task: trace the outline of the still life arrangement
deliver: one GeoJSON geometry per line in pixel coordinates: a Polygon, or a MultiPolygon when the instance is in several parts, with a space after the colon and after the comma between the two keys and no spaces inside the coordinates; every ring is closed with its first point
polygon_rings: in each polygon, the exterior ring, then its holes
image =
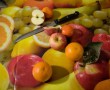
{"type": "Polygon", "coordinates": [[[52,0],[0,0],[0,90],[110,90],[110,0],[52,0]]]}

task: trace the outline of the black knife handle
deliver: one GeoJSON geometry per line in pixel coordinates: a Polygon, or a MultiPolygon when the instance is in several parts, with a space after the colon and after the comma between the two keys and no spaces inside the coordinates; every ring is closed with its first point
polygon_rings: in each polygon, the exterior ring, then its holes
{"type": "Polygon", "coordinates": [[[76,11],[72,14],[70,14],[60,19],[58,19],[54,20],[56,24],[62,24],[76,18],[79,16],[79,12],[77,11],[76,11]]]}

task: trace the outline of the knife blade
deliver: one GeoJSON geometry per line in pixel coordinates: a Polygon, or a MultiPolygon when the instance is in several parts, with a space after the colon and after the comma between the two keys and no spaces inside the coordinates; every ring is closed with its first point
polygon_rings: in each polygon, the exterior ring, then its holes
{"type": "Polygon", "coordinates": [[[38,28],[32,31],[22,35],[23,36],[18,37],[15,41],[15,43],[20,41],[21,40],[36,34],[43,31],[44,30],[43,27],[54,26],[56,26],[64,23],[76,18],[79,16],[79,12],[75,11],[77,12],[75,12],[64,17],[60,19],[57,19],[51,22],[52,23],[45,24],[38,28]]]}

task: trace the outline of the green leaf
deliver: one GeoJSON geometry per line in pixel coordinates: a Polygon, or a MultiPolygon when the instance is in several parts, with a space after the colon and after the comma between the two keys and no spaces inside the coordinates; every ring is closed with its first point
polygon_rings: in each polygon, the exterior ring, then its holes
{"type": "Polygon", "coordinates": [[[100,52],[102,44],[101,42],[93,42],[89,44],[84,50],[83,61],[84,65],[87,64],[89,64],[97,62],[99,58],[100,54],[100,52]]]}

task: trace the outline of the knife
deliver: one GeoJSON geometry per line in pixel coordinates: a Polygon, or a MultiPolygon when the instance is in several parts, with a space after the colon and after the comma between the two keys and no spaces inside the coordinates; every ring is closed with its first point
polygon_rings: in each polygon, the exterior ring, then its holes
{"type": "Polygon", "coordinates": [[[57,19],[51,22],[52,23],[45,24],[38,28],[32,31],[22,35],[23,36],[18,37],[15,41],[15,43],[20,41],[21,40],[36,34],[43,31],[44,30],[43,27],[54,26],[58,26],[56,25],[62,24],[69,21],[73,19],[75,19],[79,16],[79,12],[77,11],[75,11],[75,12],[64,17],[60,19],[57,19]]]}

